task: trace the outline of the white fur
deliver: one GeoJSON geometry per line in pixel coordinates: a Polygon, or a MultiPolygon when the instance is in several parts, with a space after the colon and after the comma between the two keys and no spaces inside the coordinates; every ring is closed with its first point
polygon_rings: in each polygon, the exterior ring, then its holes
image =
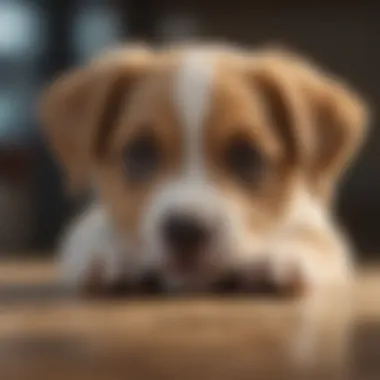
{"type": "Polygon", "coordinates": [[[244,278],[249,282],[252,269],[259,263],[265,262],[269,269],[270,278],[279,286],[283,286],[291,282],[295,273],[300,280],[309,289],[315,291],[321,290],[326,286],[348,284],[351,279],[353,269],[350,248],[345,238],[337,228],[328,211],[323,204],[311,195],[301,183],[293,194],[293,198],[289,205],[283,219],[279,221],[278,227],[273,229],[264,243],[262,252],[258,252],[241,256],[238,265],[244,278]],[[302,232],[302,228],[308,228],[324,236],[327,240],[328,252],[323,252],[309,244],[307,238],[305,242],[302,232]]]}
{"type": "Polygon", "coordinates": [[[209,110],[214,70],[214,63],[212,57],[201,52],[194,52],[184,56],[180,64],[180,67],[174,79],[173,95],[173,99],[183,132],[183,137],[186,149],[185,155],[186,159],[184,169],[184,173],[187,178],[191,175],[192,179],[204,176],[204,167],[202,147],[202,134],[205,118],[209,110]]]}
{"type": "Polygon", "coordinates": [[[210,99],[213,71],[212,59],[201,52],[191,52],[181,58],[177,71],[173,75],[172,92],[174,109],[177,115],[182,134],[183,144],[185,148],[182,169],[177,178],[173,178],[163,185],[157,191],[149,203],[143,216],[142,227],[143,239],[146,245],[145,249],[148,259],[151,263],[164,261],[166,249],[162,241],[160,231],[160,224],[167,213],[178,211],[201,213],[206,212],[208,217],[212,217],[211,209],[215,209],[214,205],[215,197],[210,197],[206,188],[205,171],[202,147],[202,130],[210,99]]]}
{"type": "Polygon", "coordinates": [[[110,222],[103,208],[98,205],[96,205],[88,209],[71,224],[63,238],[60,245],[59,253],[62,281],[69,289],[76,289],[83,286],[95,264],[102,266],[102,278],[105,286],[111,285],[119,279],[126,275],[132,276],[134,266],[131,261],[133,257],[128,253],[127,248],[114,231],[110,222]]]}
{"type": "MultiPolygon", "coordinates": [[[[281,242],[287,241],[288,243],[277,247],[276,251],[284,251],[292,249],[296,256],[309,257],[315,257],[319,256],[324,260],[326,255],[330,255],[329,263],[329,267],[320,273],[311,274],[309,277],[314,277],[320,284],[324,283],[326,284],[331,283],[331,279],[327,279],[328,276],[334,276],[336,281],[340,282],[345,279],[349,279],[353,270],[352,264],[353,264],[352,250],[346,237],[339,228],[332,215],[331,210],[314,197],[300,184],[296,190],[294,196],[294,200],[290,203],[286,218],[284,222],[281,238],[275,239],[281,242]],[[314,254],[303,254],[305,247],[293,247],[285,248],[290,245],[297,245],[299,242],[289,242],[292,236],[291,231],[298,228],[300,226],[308,227],[311,229],[322,234],[327,239],[333,254],[322,252],[314,252],[314,254]]],[[[311,266],[309,262],[310,271],[318,271],[319,265],[311,266]]]]}
{"type": "Polygon", "coordinates": [[[326,208],[321,201],[315,198],[308,190],[306,186],[299,182],[295,188],[292,201],[289,204],[287,213],[283,222],[284,228],[293,227],[299,225],[307,225],[316,227],[318,229],[329,230],[332,225],[331,217],[326,208]]]}

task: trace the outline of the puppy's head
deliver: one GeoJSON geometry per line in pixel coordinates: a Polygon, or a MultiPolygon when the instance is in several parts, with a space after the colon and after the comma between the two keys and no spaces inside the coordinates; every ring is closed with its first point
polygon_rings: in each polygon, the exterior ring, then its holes
{"type": "Polygon", "coordinates": [[[276,51],[241,52],[233,49],[196,47],[157,52],[129,49],[91,63],[86,67],[68,73],[48,90],[42,102],[42,112],[46,133],[73,185],[94,186],[102,203],[121,234],[126,236],[143,268],[158,267],[172,280],[190,281],[210,279],[232,263],[241,262],[255,251],[259,251],[267,238],[299,207],[304,211],[326,208],[339,177],[359,146],[365,122],[364,105],[354,93],[339,82],[296,56],[276,51]]]}

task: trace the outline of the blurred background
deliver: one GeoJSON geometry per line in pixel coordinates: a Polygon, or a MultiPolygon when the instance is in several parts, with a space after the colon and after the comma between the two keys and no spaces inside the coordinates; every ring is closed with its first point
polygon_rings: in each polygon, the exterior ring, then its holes
{"type": "Polygon", "coordinates": [[[377,222],[380,216],[380,163],[377,153],[380,146],[380,134],[377,128],[376,104],[380,102],[380,50],[379,46],[380,30],[377,4],[328,2],[303,2],[303,6],[295,2],[245,2],[237,0],[233,2],[184,0],[170,1],[139,0],[135,1],[75,0],[0,0],[0,256],[11,256],[21,253],[39,254],[52,251],[58,234],[71,209],[71,204],[62,192],[59,173],[39,134],[34,105],[43,86],[59,73],[88,59],[103,49],[130,39],[140,39],[157,43],[194,38],[224,38],[253,47],[274,42],[283,43],[319,61],[323,66],[345,78],[367,98],[372,106],[373,116],[370,135],[360,157],[342,184],[338,213],[342,222],[350,232],[363,258],[380,253],[380,229],[377,222]]]}

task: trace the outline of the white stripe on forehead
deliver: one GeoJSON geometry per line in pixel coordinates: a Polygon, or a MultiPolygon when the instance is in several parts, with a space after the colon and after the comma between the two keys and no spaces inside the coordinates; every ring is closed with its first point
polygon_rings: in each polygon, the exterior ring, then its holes
{"type": "Polygon", "coordinates": [[[184,132],[183,137],[185,142],[184,145],[186,150],[186,169],[193,174],[201,174],[203,167],[202,151],[201,147],[202,143],[202,129],[209,106],[211,98],[211,93],[214,67],[211,54],[204,52],[189,52],[182,57],[178,71],[174,79],[174,102],[179,117],[179,121],[184,132]]]}

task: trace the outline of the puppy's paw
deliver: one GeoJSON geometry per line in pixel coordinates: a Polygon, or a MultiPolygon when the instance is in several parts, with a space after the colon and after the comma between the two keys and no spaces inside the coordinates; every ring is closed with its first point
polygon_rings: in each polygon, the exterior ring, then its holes
{"type": "Polygon", "coordinates": [[[324,252],[316,250],[305,244],[285,244],[267,252],[254,260],[244,268],[242,278],[244,290],[255,293],[268,293],[277,295],[292,296],[299,296],[314,293],[331,287],[338,284],[343,284],[346,279],[346,269],[343,264],[337,264],[337,260],[333,258],[329,260],[329,255],[334,256],[335,252],[324,252]]]}
{"type": "Polygon", "coordinates": [[[96,294],[114,293],[122,288],[124,283],[128,277],[126,272],[128,267],[126,261],[128,257],[125,250],[125,246],[120,243],[107,222],[103,213],[97,210],[91,210],[88,214],[83,215],[68,231],[62,242],[59,259],[62,281],[65,287],[77,293],[96,294]]]}
{"type": "Polygon", "coordinates": [[[117,253],[92,250],[87,252],[76,252],[76,256],[68,252],[62,257],[61,268],[62,281],[65,287],[74,292],[81,294],[97,296],[106,295],[117,295],[127,291],[128,287],[127,279],[123,270],[123,264],[121,258],[117,253]]]}
{"type": "Polygon", "coordinates": [[[281,295],[300,295],[309,293],[319,290],[324,283],[324,269],[322,263],[317,260],[319,253],[311,250],[306,246],[289,245],[279,248],[274,252],[268,254],[267,260],[268,280],[273,286],[274,290],[281,295]]]}

